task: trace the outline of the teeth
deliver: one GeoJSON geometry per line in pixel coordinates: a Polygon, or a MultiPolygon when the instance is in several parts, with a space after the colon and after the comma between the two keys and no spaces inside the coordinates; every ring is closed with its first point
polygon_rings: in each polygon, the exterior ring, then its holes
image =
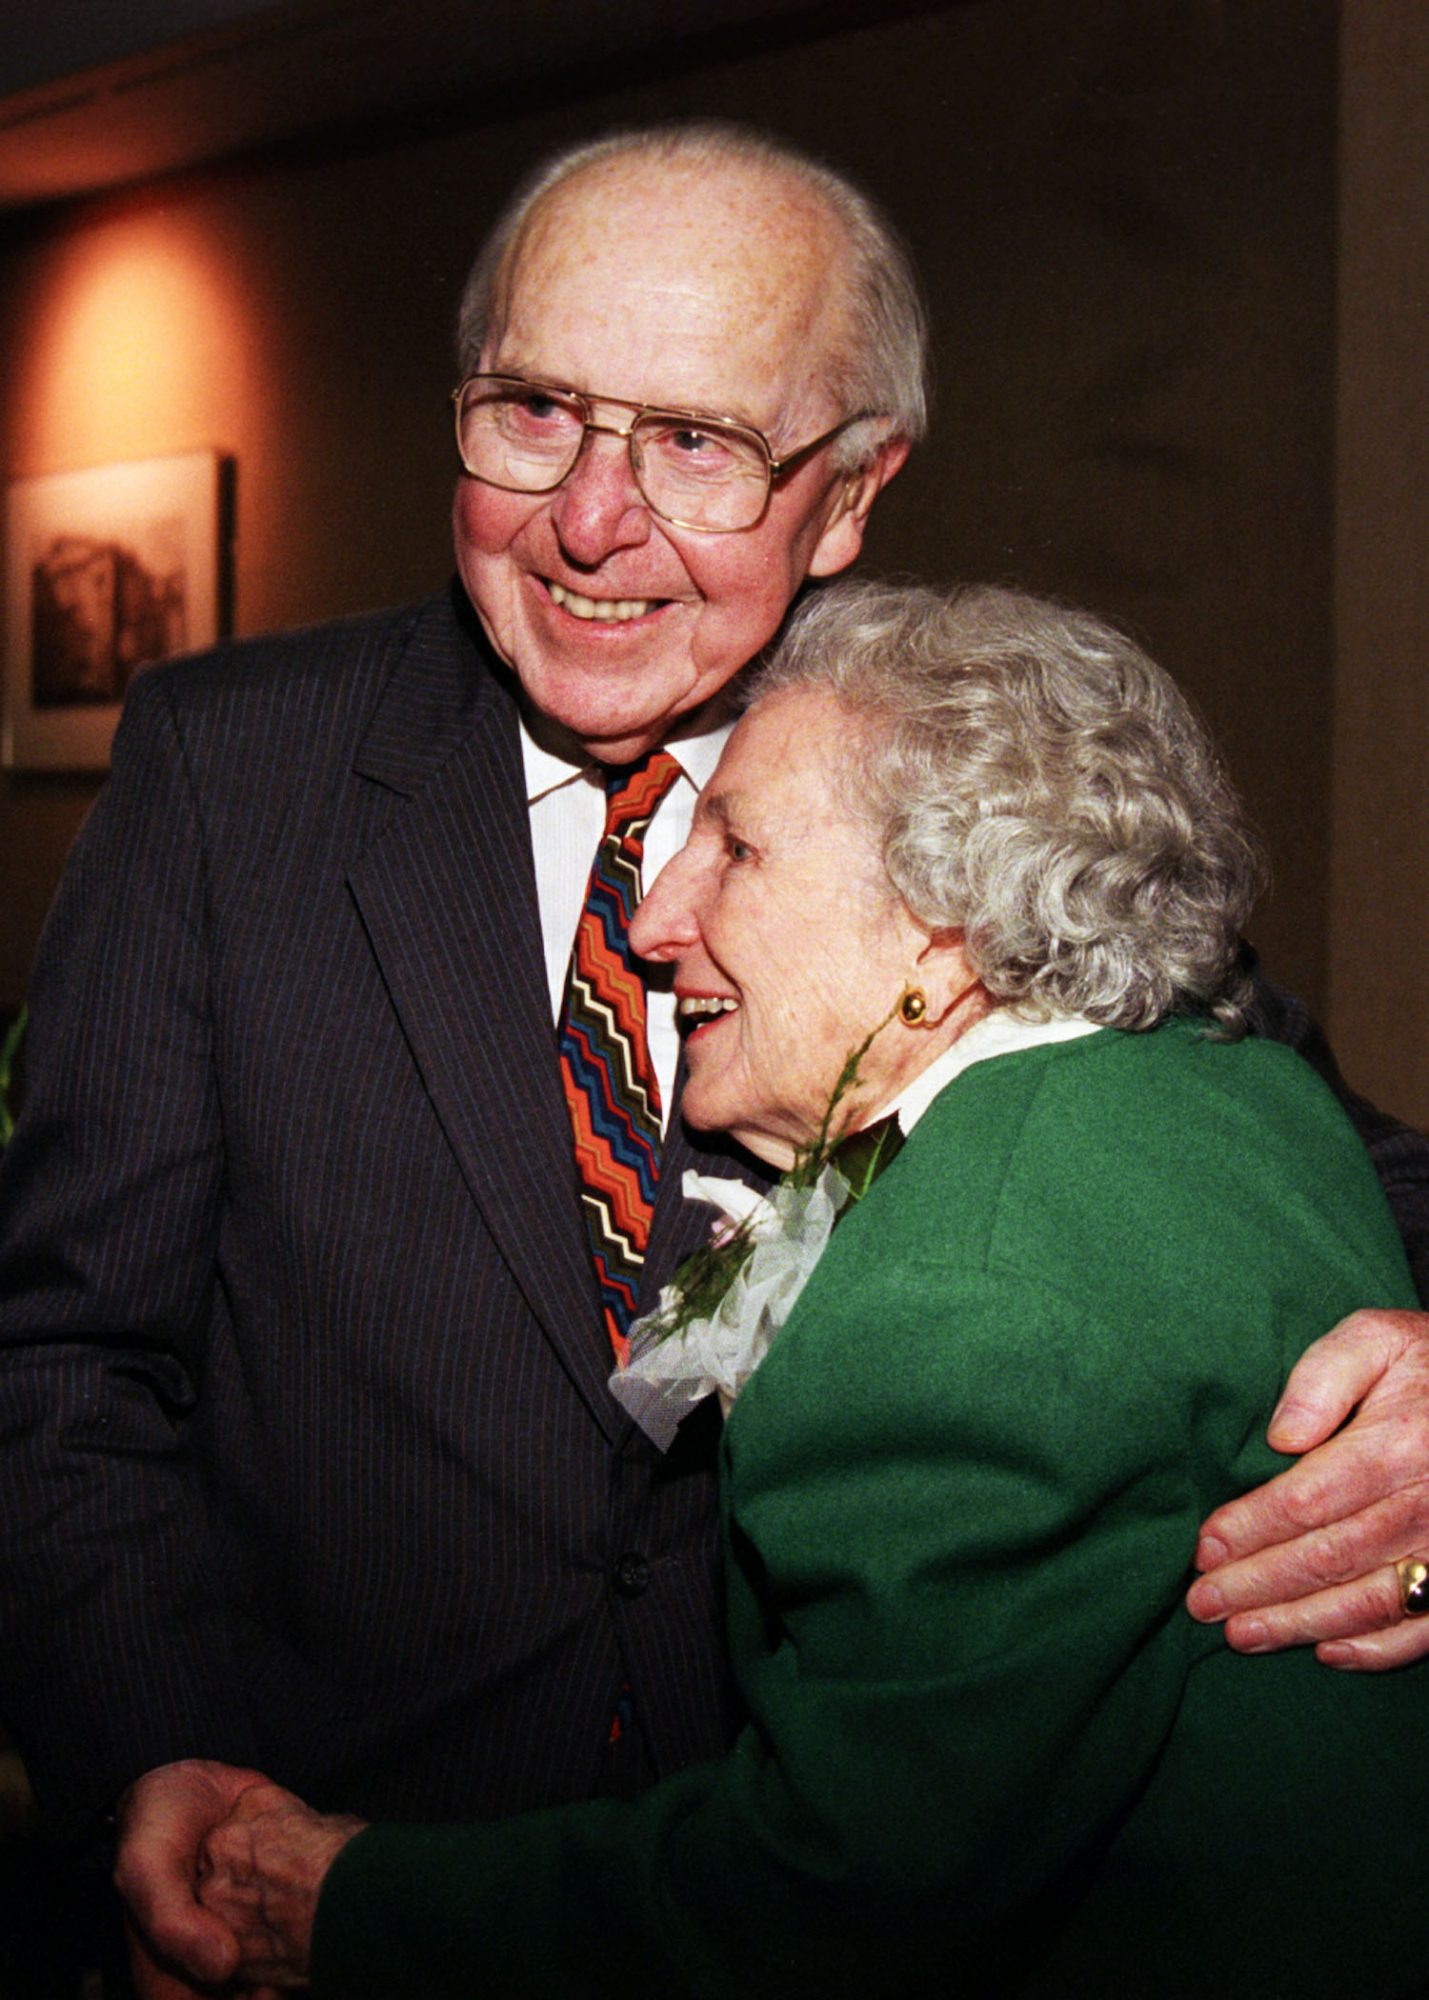
{"type": "Polygon", "coordinates": [[[638,599],[596,600],[580,595],[553,581],[549,581],[547,586],[554,603],[581,619],[624,622],[647,615],[656,608],[660,600],[638,599]]]}
{"type": "Polygon", "coordinates": [[[677,1014],[681,1019],[715,1015],[736,1010],[739,1003],[732,998],[708,996],[684,996],[677,999],[677,1014]]]}

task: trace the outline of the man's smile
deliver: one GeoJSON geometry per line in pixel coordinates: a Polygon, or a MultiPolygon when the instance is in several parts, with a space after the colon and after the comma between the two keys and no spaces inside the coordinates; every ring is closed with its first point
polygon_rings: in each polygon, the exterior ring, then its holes
{"type": "Polygon", "coordinates": [[[626,622],[647,616],[662,608],[669,600],[661,598],[624,598],[598,599],[580,594],[551,579],[546,579],[546,588],[553,602],[576,618],[588,621],[626,622]]]}

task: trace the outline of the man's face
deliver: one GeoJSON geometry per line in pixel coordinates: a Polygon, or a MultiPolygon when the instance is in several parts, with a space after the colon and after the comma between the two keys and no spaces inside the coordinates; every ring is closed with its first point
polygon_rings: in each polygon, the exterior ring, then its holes
{"type": "MultiPolygon", "coordinates": [[[[466,588],[497,651],[516,671],[530,700],[605,762],[626,763],[663,738],[673,721],[721,688],[773,636],[805,575],[831,573],[853,560],[877,485],[901,462],[902,447],[888,447],[889,470],[849,481],[822,449],[775,487],[763,520],[747,531],[715,535],[675,527],[652,514],[635,486],[624,441],[593,435],[563,486],[544,496],[508,493],[463,475],[453,505],[457,562],[466,588]]],[[[549,198],[534,220],[513,272],[506,315],[482,355],[481,368],[650,405],[738,418],[764,431],[778,457],[832,426],[844,414],[816,384],[832,321],[828,303],[838,237],[817,204],[764,173],[728,166],[716,174],[616,160],[589,170],[549,198]]],[[[624,423],[629,412],[598,411],[599,422],[624,423]]]]}

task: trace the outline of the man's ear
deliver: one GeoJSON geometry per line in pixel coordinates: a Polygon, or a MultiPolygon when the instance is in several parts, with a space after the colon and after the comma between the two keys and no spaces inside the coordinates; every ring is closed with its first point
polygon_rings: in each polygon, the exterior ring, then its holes
{"type": "Polygon", "coordinates": [[[896,436],[884,440],[876,449],[873,459],[863,468],[848,475],[838,489],[833,506],[809,565],[808,574],[816,577],[834,575],[851,564],[861,551],[866,521],[878,494],[905,464],[912,445],[906,437],[896,436]]]}

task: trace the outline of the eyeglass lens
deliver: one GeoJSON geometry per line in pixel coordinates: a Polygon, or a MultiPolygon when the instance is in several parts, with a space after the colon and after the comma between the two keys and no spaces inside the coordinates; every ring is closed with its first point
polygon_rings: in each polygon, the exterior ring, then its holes
{"type": "MultiPolygon", "coordinates": [[[[762,513],[769,485],[769,459],[755,438],[692,418],[650,412],[637,417],[628,435],[632,472],[645,499],[657,514],[684,525],[730,531],[753,525],[762,513]]],[[[578,400],[527,385],[473,381],[467,384],[458,407],[459,444],[465,465],[475,476],[509,489],[532,492],[551,491],[568,475],[579,456],[586,432],[586,413],[578,400]]]]}

